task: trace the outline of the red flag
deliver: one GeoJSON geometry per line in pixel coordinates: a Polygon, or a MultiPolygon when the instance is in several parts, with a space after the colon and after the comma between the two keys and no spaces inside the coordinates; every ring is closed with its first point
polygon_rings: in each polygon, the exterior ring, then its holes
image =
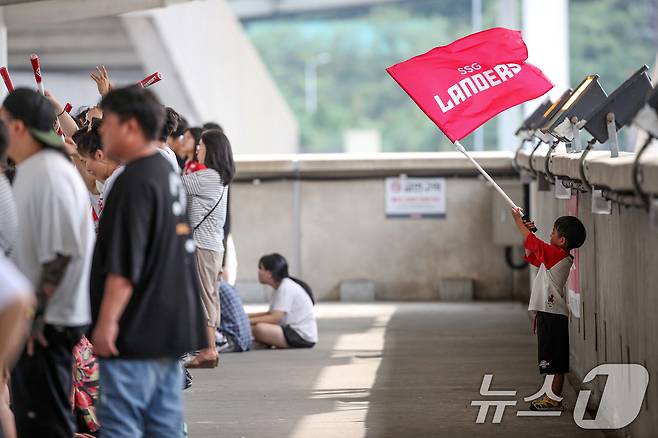
{"type": "Polygon", "coordinates": [[[426,53],[389,67],[387,71],[425,113],[444,133],[453,142],[462,139],[490,119],[506,109],[543,95],[553,87],[551,81],[535,66],[525,62],[528,56],[527,49],[520,32],[502,28],[493,28],[466,36],[448,45],[434,48],[426,53]]]}

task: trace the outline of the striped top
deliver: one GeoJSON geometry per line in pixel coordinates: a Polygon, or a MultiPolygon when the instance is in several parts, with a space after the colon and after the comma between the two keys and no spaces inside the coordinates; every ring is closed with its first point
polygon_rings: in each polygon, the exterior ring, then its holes
{"type": "Polygon", "coordinates": [[[198,248],[220,252],[224,251],[223,242],[223,228],[226,217],[228,186],[223,186],[220,174],[215,169],[204,169],[181,177],[188,197],[188,212],[190,225],[194,228],[201,224],[194,232],[193,237],[198,248]],[[221,196],[221,201],[208,217],[201,223],[204,217],[214,208],[221,196]]]}
{"type": "Polygon", "coordinates": [[[10,183],[4,174],[0,172],[0,252],[7,256],[11,256],[13,252],[16,236],[18,223],[15,203],[10,183]]]}

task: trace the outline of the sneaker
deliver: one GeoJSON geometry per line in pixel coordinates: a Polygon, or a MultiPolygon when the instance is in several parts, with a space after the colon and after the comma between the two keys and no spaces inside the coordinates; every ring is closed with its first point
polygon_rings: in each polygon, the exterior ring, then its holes
{"type": "Polygon", "coordinates": [[[216,344],[217,352],[220,353],[228,353],[233,352],[236,350],[235,346],[232,341],[228,338],[225,338],[225,340],[222,344],[218,343],[216,344]]]}
{"type": "Polygon", "coordinates": [[[184,364],[185,363],[193,359],[199,354],[199,350],[194,350],[196,351],[186,353],[181,356],[181,360],[184,364]]]}
{"type": "Polygon", "coordinates": [[[556,401],[552,399],[545,394],[543,397],[532,401],[530,404],[530,410],[537,411],[554,411],[563,409],[562,401],[556,401]]]}
{"type": "Polygon", "coordinates": [[[215,336],[215,341],[217,345],[220,345],[225,343],[226,341],[227,343],[227,338],[221,331],[217,330],[216,329],[215,336]]]}
{"type": "Polygon", "coordinates": [[[184,373],[184,381],[183,390],[185,390],[191,387],[192,385],[193,377],[187,369],[183,367],[184,373]]]}

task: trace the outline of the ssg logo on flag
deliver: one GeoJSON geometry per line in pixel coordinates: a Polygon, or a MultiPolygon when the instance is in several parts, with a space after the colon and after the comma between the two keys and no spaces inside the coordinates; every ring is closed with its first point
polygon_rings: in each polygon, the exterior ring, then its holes
{"type": "Polygon", "coordinates": [[[461,140],[484,123],[506,109],[545,94],[554,86],[537,67],[525,62],[528,56],[527,49],[520,32],[503,28],[493,28],[464,37],[448,45],[435,48],[426,53],[389,67],[387,71],[393,78],[452,142],[461,140]]]}

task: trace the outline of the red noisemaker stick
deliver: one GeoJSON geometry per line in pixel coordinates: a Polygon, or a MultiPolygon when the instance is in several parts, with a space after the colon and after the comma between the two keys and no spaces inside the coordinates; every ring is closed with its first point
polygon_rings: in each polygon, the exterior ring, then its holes
{"type": "Polygon", "coordinates": [[[35,54],[30,55],[30,59],[34,74],[37,85],[40,92],[45,95],[45,92],[43,84],[43,79],[41,74],[39,57],[35,54]]]}
{"type": "MultiPolygon", "coordinates": [[[[43,95],[45,95],[45,89],[43,83],[43,79],[40,68],[40,61],[38,55],[32,54],[30,57],[30,59],[39,92],[43,95]]],[[[58,121],[59,120],[55,120],[54,128],[59,136],[64,136],[64,134],[58,121]]]]}
{"type": "Polygon", "coordinates": [[[158,72],[156,72],[148,76],[138,83],[141,85],[141,86],[145,88],[150,86],[162,80],[162,75],[158,72]]]}
{"type": "MultiPolygon", "coordinates": [[[[64,134],[58,121],[56,121],[55,126],[56,131],[58,135],[63,136],[64,134]]],[[[68,101],[64,107],[63,112],[70,113],[72,109],[72,106],[68,101]]]]}
{"type": "Polygon", "coordinates": [[[0,74],[2,77],[9,93],[13,92],[14,91],[14,87],[10,77],[8,71],[7,67],[2,66],[4,67],[0,67],[0,74]]]}

